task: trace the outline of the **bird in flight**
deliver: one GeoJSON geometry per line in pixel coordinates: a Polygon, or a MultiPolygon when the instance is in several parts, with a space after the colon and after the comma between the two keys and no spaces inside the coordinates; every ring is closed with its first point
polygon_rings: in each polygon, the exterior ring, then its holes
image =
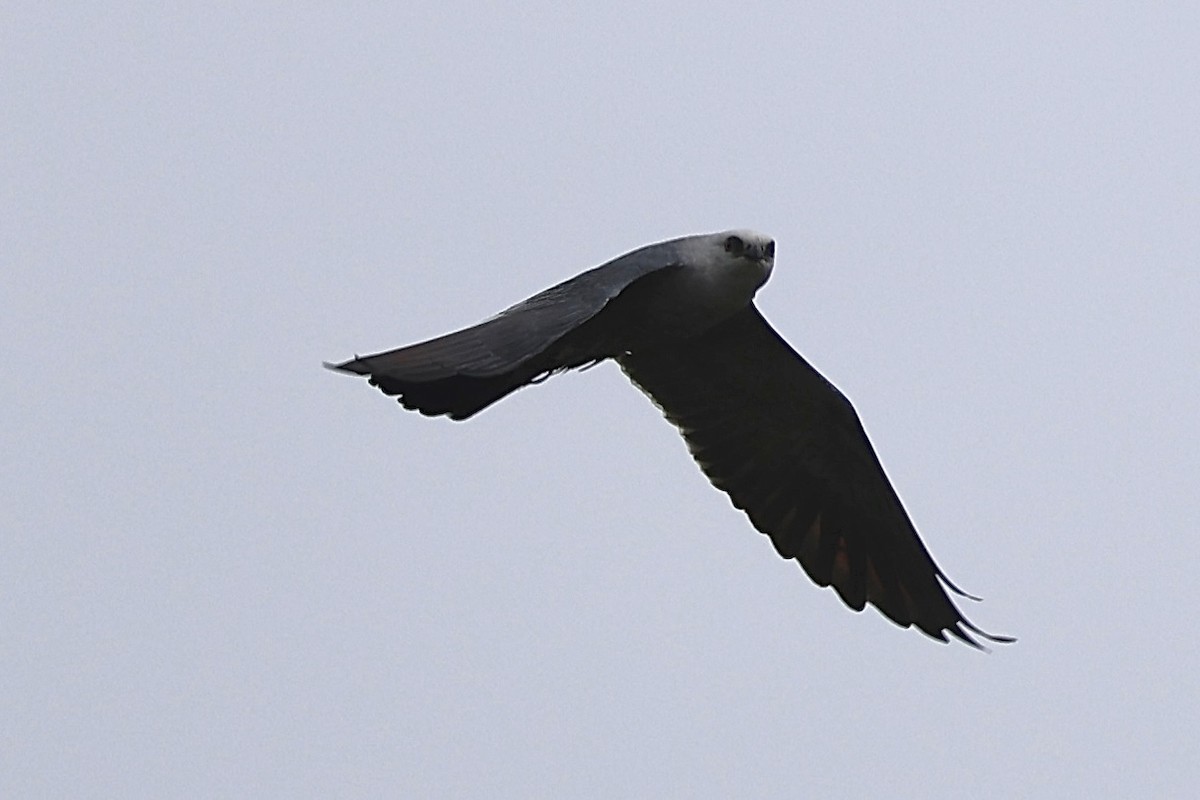
{"type": "Polygon", "coordinates": [[[868,602],[901,627],[913,626],[944,643],[949,635],[983,650],[976,637],[1003,644],[1015,640],[986,633],[964,617],[946,591],[973,599],[954,585],[932,559],[888,479],[850,402],[769,325],[752,301],[774,267],[775,241],[759,233],[738,230],[674,239],[642,247],[541,292],[472,327],[420,343],[325,366],[338,371],[368,377],[370,384],[424,415],[464,420],[518,389],[560,372],[612,359],[679,430],[704,474],[768,537],[782,557],[796,560],[816,585],[832,587],[848,607],[860,612],[868,602]]]}

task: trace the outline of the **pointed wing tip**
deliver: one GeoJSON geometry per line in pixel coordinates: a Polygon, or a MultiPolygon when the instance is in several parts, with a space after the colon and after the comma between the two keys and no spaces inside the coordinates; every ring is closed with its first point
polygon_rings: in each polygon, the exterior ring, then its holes
{"type": "Polygon", "coordinates": [[[981,638],[992,644],[1004,645],[1016,643],[1017,639],[1011,636],[991,634],[979,628],[965,619],[961,619],[953,628],[944,629],[956,638],[985,653],[991,653],[992,649],[978,641],[971,634],[981,638]]]}
{"type": "MultiPolygon", "coordinates": [[[[1015,643],[1017,639],[1011,636],[991,634],[981,629],[963,617],[960,611],[960,618],[953,628],[945,629],[957,638],[985,652],[992,652],[989,648],[977,642],[971,635],[972,634],[984,639],[991,643],[1003,645],[1015,643]]],[[[939,569],[937,577],[952,593],[969,600],[976,602],[982,602],[982,598],[964,591],[956,585],[943,573],[939,569]]]]}
{"type": "Polygon", "coordinates": [[[938,579],[953,593],[964,598],[977,602],[982,602],[982,597],[971,594],[963,590],[952,581],[948,577],[945,573],[938,569],[936,574],[938,579]]]}
{"type": "MultiPolygon", "coordinates": [[[[988,633],[969,621],[955,608],[959,618],[952,623],[939,628],[933,627],[927,619],[924,623],[918,619],[898,619],[890,615],[874,601],[867,599],[860,603],[852,602],[843,592],[836,583],[829,582],[823,583],[814,579],[818,586],[833,589],[848,608],[859,614],[869,605],[883,614],[886,619],[903,629],[914,629],[945,645],[957,640],[975,649],[985,653],[991,653],[992,649],[979,641],[976,636],[990,644],[1006,645],[1018,642],[1016,637],[988,633]]],[[[959,590],[957,593],[974,600],[980,599],[959,590]]]]}
{"type": "Polygon", "coordinates": [[[356,355],[355,357],[347,361],[340,363],[336,363],[325,361],[322,362],[323,366],[329,370],[346,374],[363,375],[369,375],[370,371],[360,357],[356,355]]]}

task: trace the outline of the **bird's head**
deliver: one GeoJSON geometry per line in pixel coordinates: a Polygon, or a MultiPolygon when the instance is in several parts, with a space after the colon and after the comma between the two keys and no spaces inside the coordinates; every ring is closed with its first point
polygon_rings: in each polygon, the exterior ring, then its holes
{"type": "Polygon", "coordinates": [[[769,277],[774,264],[775,244],[771,237],[748,230],[731,230],[722,232],[689,236],[663,243],[654,247],[668,249],[659,256],[680,269],[671,271],[660,289],[660,298],[650,316],[675,318],[676,327],[693,335],[745,308],[769,277]]]}
{"type": "Polygon", "coordinates": [[[719,267],[722,273],[736,275],[739,283],[747,284],[753,293],[768,279],[773,268],[775,252],[775,242],[771,237],[751,230],[731,230],[706,236],[704,244],[710,265],[719,267]]]}
{"type": "Polygon", "coordinates": [[[729,257],[745,259],[754,262],[766,262],[768,271],[773,263],[775,251],[775,243],[773,239],[763,234],[747,230],[733,230],[716,235],[724,251],[729,257]]]}

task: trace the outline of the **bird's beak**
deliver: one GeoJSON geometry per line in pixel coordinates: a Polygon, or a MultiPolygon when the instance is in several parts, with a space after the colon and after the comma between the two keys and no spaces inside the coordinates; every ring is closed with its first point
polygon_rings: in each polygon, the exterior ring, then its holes
{"type": "Polygon", "coordinates": [[[743,256],[753,261],[758,262],[773,260],[774,251],[773,242],[769,245],[753,244],[747,246],[743,253],[743,256]]]}

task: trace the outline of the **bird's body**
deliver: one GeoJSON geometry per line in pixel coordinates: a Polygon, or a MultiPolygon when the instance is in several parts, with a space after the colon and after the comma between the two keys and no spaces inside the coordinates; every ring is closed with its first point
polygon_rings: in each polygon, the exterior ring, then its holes
{"type": "Polygon", "coordinates": [[[771,329],[751,301],[773,269],[775,245],[770,238],[747,230],[679,238],[641,248],[539,293],[474,326],[426,342],[349,361],[331,368],[369,377],[371,383],[420,413],[464,420],[518,388],[555,373],[612,358],[680,430],[703,472],[770,538],[782,557],[796,559],[818,585],[832,586],[850,607],[860,611],[868,601],[902,627],[914,626],[945,642],[947,633],[978,647],[971,633],[996,641],[1011,641],[984,633],[961,615],[941,584],[957,592],[929,555],[890,484],[849,401],[771,329]]]}

